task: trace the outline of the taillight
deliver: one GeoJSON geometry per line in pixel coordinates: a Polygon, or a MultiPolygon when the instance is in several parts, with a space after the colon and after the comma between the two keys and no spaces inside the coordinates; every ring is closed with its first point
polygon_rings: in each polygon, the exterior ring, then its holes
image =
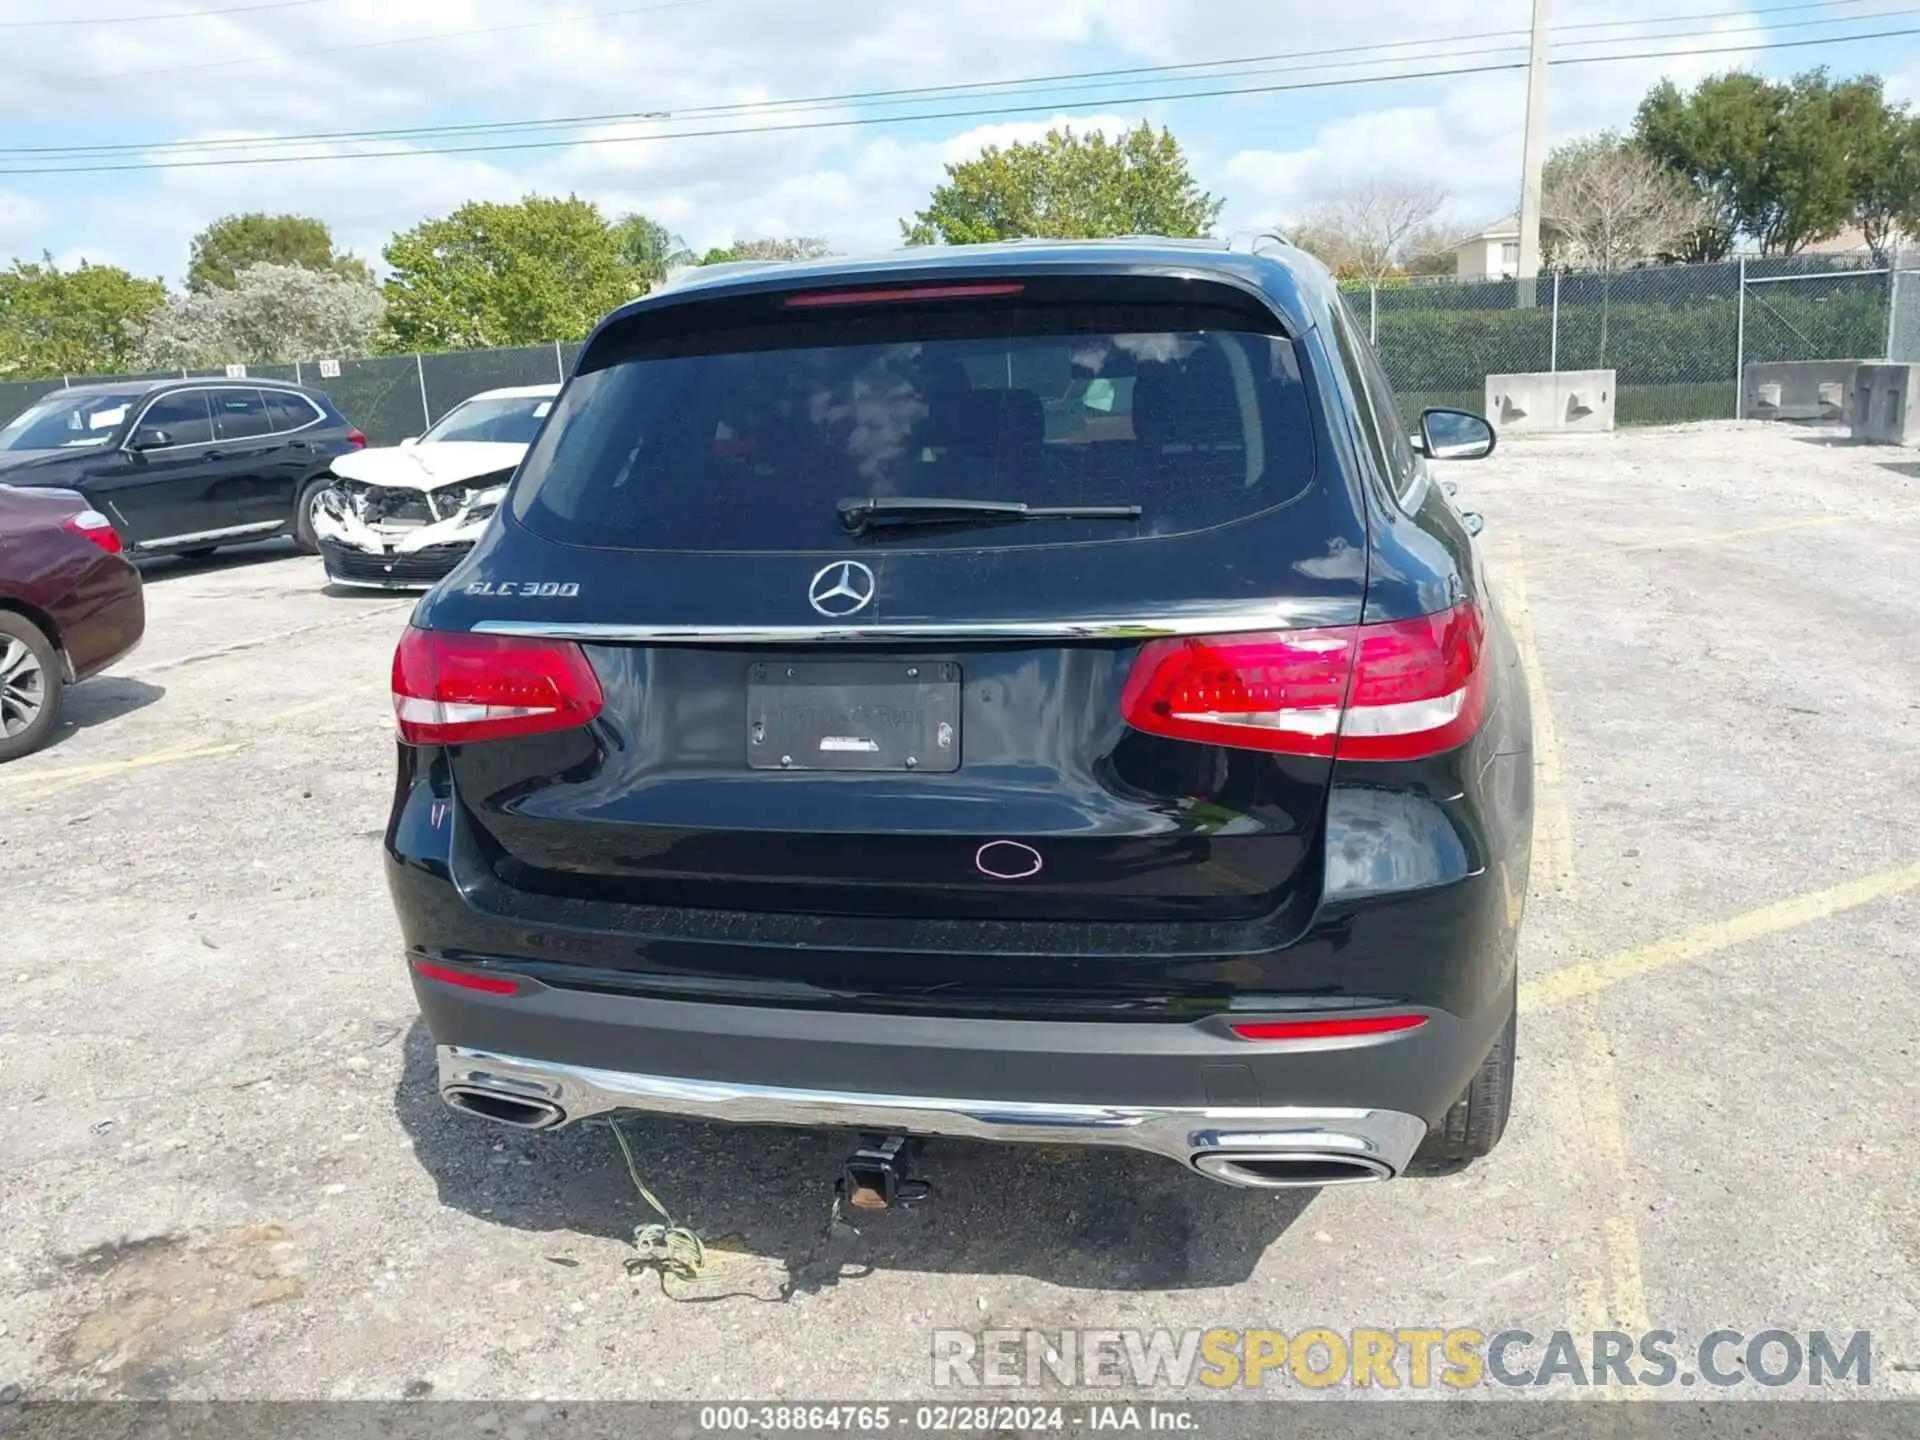
{"type": "Polygon", "coordinates": [[[1123,689],[1122,712],[1127,723],[1146,733],[1209,744],[1353,760],[1412,760],[1443,752],[1464,743],[1479,728],[1485,706],[1484,622],[1476,605],[1467,601],[1451,609],[1410,620],[1366,625],[1156,640],[1143,647],[1123,689]]]}
{"type": "Polygon", "coordinates": [[[412,744],[449,744],[501,739],[575,728],[591,721],[603,707],[603,692],[583,651],[573,642],[434,631],[408,627],[395,651],[391,688],[400,738],[412,744]]]}
{"type": "Polygon", "coordinates": [[[107,553],[118,554],[123,552],[123,543],[106,515],[92,509],[87,509],[64,520],[62,529],[89,541],[107,553]]]}
{"type": "Polygon", "coordinates": [[[350,429],[346,437],[349,445],[354,448],[365,448],[368,442],[364,434],[356,429],[350,429]]]}

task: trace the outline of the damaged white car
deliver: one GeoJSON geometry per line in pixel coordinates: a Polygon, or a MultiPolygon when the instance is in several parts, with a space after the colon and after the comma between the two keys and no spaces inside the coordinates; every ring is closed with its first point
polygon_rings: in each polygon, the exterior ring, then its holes
{"type": "Polygon", "coordinates": [[[333,483],[320,493],[312,513],[313,528],[329,581],[340,585],[392,589],[426,589],[448,573],[467,553],[501,503],[507,483],[541,427],[560,386],[551,384],[486,391],[462,402],[415,440],[338,457],[332,464],[333,483]]]}

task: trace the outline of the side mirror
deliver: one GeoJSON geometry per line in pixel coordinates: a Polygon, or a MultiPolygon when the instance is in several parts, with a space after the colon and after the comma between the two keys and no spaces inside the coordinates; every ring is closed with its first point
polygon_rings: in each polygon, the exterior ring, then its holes
{"type": "Polygon", "coordinates": [[[1497,439],[1494,427],[1484,418],[1463,411],[1437,408],[1424,410],[1421,418],[1419,451],[1429,458],[1439,460],[1471,460],[1484,458],[1494,452],[1497,439]]]}
{"type": "Polygon", "coordinates": [[[400,448],[411,448],[418,444],[418,436],[408,436],[399,441],[400,448]]]}
{"type": "Polygon", "coordinates": [[[170,432],[160,427],[144,426],[137,430],[128,445],[129,450],[137,452],[170,447],[174,442],[170,432]]]}

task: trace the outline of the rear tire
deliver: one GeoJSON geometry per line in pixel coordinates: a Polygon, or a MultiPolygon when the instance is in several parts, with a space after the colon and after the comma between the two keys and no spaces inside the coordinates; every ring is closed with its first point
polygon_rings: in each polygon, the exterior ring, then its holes
{"type": "Polygon", "coordinates": [[[321,475],[309,480],[298,493],[293,513],[293,534],[298,548],[303,554],[319,555],[319,546],[313,523],[313,513],[320,495],[331,483],[332,475],[321,475]]]}
{"type": "Polygon", "coordinates": [[[59,653],[50,638],[31,621],[16,612],[0,611],[0,763],[32,753],[44,744],[57,722],[64,685],[59,653]]]}
{"type": "Polygon", "coordinates": [[[1511,1013],[1497,1042],[1467,1088],[1439,1124],[1431,1129],[1413,1159],[1408,1172],[1415,1175],[1441,1175],[1454,1173],[1491,1152],[1502,1138],[1509,1119],[1513,1091],[1516,1015],[1511,1013]]]}

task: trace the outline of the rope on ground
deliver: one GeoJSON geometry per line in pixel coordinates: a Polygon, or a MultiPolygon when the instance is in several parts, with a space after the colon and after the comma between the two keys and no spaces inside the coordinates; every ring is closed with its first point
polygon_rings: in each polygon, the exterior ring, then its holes
{"type": "Polygon", "coordinates": [[[634,1244],[640,1254],[631,1264],[635,1267],[656,1267],[687,1280],[696,1279],[707,1263],[706,1247],[695,1231],[676,1222],[641,1177],[630,1145],[618,1120],[612,1120],[611,1126],[635,1189],[644,1202],[661,1217],[659,1221],[642,1223],[634,1228],[634,1244]]]}

